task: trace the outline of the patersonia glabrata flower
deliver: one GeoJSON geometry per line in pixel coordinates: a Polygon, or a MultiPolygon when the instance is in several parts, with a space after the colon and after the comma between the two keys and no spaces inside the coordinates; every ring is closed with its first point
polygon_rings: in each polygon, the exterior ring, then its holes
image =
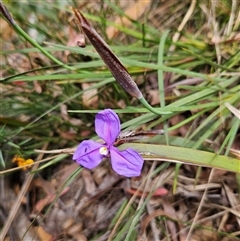
{"type": "Polygon", "coordinates": [[[113,170],[119,174],[128,177],[138,176],[140,175],[143,163],[143,160],[139,153],[132,149],[128,148],[122,151],[118,150],[113,144],[120,133],[120,122],[119,118],[115,112],[110,109],[106,109],[101,111],[96,115],[95,124],[95,130],[98,136],[104,140],[106,144],[101,144],[96,142],[92,140],[83,140],[77,148],[73,156],[73,160],[76,160],[77,163],[86,168],[91,169],[96,167],[101,162],[104,157],[110,157],[113,170]]]}

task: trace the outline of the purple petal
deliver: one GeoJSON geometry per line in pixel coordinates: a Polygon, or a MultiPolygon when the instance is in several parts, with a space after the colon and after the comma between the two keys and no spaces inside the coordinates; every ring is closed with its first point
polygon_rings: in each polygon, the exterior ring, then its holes
{"type": "Polygon", "coordinates": [[[95,130],[98,136],[104,140],[108,145],[112,145],[120,133],[120,121],[118,116],[115,112],[110,109],[105,109],[105,110],[98,112],[97,116],[96,114],[95,125],[95,130]]]}
{"type": "Polygon", "coordinates": [[[99,165],[102,160],[103,156],[100,154],[99,149],[104,146],[103,145],[94,141],[90,140],[84,140],[86,141],[82,141],[78,147],[73,156],[73,160],[76,160],[77,163],[86,168],[90,169],[94,168],[98,165],[99,165]]]}
{"type": "Polygon", "coordinates": [[[139,153],[138,153],[134,150],[130,148],[127,148],[127,149],[123,151],[119,151],[117,148],[112,146],[111,148],[110,146],[111,161],[113,170],[119,174],[127,177],[139,176],[141,174],[141,170],[143,165],[143,160],[139,153]]]}

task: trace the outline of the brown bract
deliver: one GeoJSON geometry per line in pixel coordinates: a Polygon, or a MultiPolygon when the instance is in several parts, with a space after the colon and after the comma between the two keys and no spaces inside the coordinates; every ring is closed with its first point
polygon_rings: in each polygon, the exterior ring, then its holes
{"type": "Polygon", "coordinates": [[[114,77],[121,86],[124,89],[132,96],[137,98],[138,99],[142,98],[142,94],[138,87],[131,77],[127,70],[120,61],[114,53],[113,53],[105,42],[83,15],[78,11],[74,9],[74,12],[79,25],[90,41],[91,43],[99,54],[102,59],[114,77]]]}

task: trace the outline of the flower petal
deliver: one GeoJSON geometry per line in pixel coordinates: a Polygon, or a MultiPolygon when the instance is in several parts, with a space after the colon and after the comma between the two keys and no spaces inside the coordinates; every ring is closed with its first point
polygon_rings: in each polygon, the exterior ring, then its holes
{"type": "Polygon", "coordinates": [[[82,141],[78,147],[73,156],[73,160],[76,160],[77,163],[86,168],[90,169],[94,168],[98,165],[99,165],[102,160],[103,156],[100,154],[99,149],[104,146],[103,145],[94,141],[90,140],[84,140],[86,141],[82,141]]]}
{"type": "Polygon", "coordinates": [[[123,151],[119,151],[116,147],[111,146],[110,149],[112,167],[114,171],[121,175],[128,177],[138,176],[141,174],[141,170],[143,165],[143,160],[139,153],[134,150],[130,148],[127,148],[127,149],[123,151]]]}
{"type": "Polygon", "coordinates": [[[118,116],[113,110],[109,109],[105,109],[105,110],[98,112],[97,116],[96,114],[95,125],[95,130],[98,136],[104,140],[108,145],[112,145],[120,133],[120,121],[118,116]]]}

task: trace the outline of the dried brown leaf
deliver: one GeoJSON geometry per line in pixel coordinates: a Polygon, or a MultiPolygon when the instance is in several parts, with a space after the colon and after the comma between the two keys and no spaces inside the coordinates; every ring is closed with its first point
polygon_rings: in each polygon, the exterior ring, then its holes
{"type": "MultiPolygon", "coordinates": [[[[97,108],[98,104],[98,90],[96,89],[90,89],[92,90],[84,91],[84,92],[82,96],[83,104],[86,106],[90,107],[97,108]]],[[[89,88],[94,84],[90,83],[82,83],[82,89],[85,90],[89,88]]]]}
{"type": "MultiPolygon", "coordinates": [[[[151,2],[151,0],[143,0],[145,1],[140,0],[135,2],[131,5],[128,5],[128,7],[129,8],[125,9],[125,14],[130,17],[132,18],[130,19],[136,20],[147,10],[151,2]]],[[[126,27],[130,25],[131,23],[131,22],[128,18],[124,17],[119,17],[114,21],[114,25],[121,25],[126,27]]],[[[118,32],[120,30],[117,30],[114,26],[110,26],[106,31],[106,33],[109,39],[113,38],[118,32]]]]}

